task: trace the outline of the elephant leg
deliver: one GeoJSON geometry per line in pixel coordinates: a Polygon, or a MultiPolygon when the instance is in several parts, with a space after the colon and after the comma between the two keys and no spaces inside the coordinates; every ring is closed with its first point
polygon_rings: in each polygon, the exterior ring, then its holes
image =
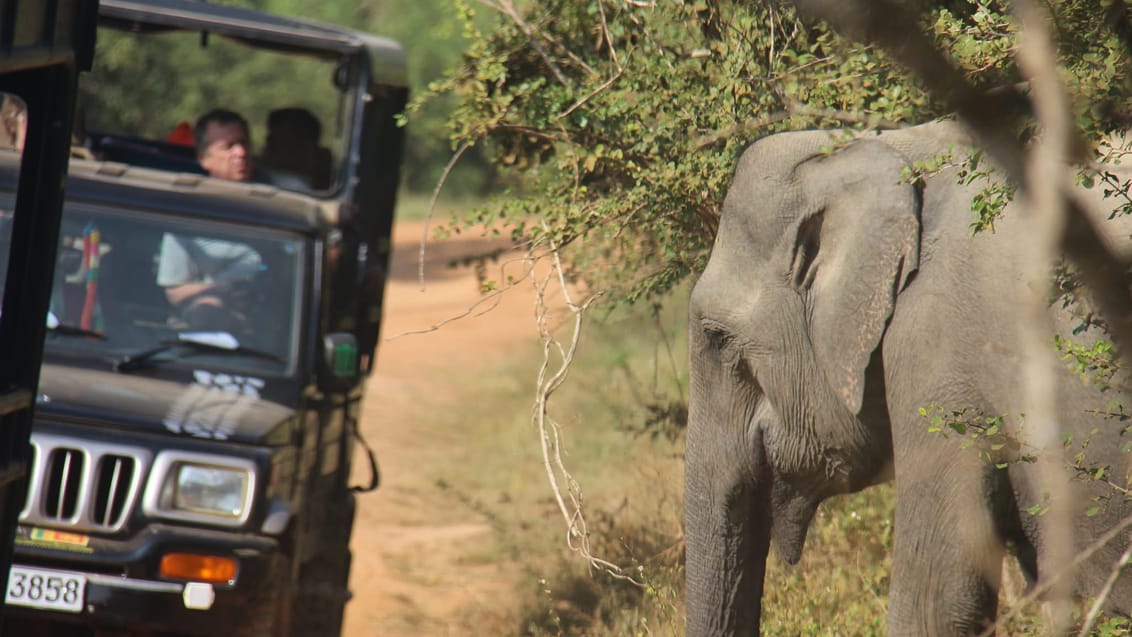
{"type": "Polygon", "coordinates": [[[895,636],[934,636],[979,634],[994,622],[1004,550],[994,518],[995,500],[1002,497],[999,478],[993,468],[955,445],[929,445],[931,452],[897,453],[894,545],[888,614],[889,634],[895,636]]]}

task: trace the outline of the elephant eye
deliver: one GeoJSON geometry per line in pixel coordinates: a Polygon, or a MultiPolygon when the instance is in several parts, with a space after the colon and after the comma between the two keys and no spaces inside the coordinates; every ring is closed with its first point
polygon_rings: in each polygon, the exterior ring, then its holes
{"type": "Polygon", "coordinates": [[[705,318],[702,323],[708,348],[718,355],[721,368],[729,370],[745,380],[753,379],[753,372],[747,359],[747,353],[743,343],[736,338],[733,331],[721,323],[705,318]]]}
{"type": "Polygon", "coordinates": [[[727,349],[733,340],[730,330],[720,323],[707,319],[703,319],[702,324],[705,337],[710,347],[719,350],[727,349]]]}
{"type": "Polygon", "coordinates": [[[794,256],[791,268],[791,280],[794,287],[800,289],[808,289],[813,281],[814,271],[814,263],[819,252],[821,228],[824,218],[823,211],[804,219],[799,226],[794,248],[794,256]]]}

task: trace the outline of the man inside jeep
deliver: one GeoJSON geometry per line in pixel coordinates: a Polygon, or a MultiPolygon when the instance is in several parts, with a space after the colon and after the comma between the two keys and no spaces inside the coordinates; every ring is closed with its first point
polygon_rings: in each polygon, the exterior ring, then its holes
{"type": "MultiPolygon", "coordinates": [[[[308,190],[312,187],[305,175],[277,169],[273,166],[259,167],[251,150],[250,130],[246,119],[236,112],[224,109],[215,109],[198,118],[193,133],[198,163],[212,177],[237,181],[254,181],[294,190],[308,190]]],[[[316,142],[313,150],[301,145],[287,148],[273,155],[274,161],[281,162],[283,155],[296,155],[287,164],[311,161],[310,155],[319,149],[316,142]]],[[[291,130],[289,126],[281,126],[287,130],[272,131],[277,138],[294,137],[304,138],[304,131],[291,130]]],[[[315,127],[313,131],[316,141],[319,130],[317,119],[310,115],[315,127]]]]}
{"type": "Polygon", "coordinates": [[[194,135],[198,163],[213,177],[238,181],[251,181],[254,170],[254,159],[252,155],[249,128],[246,120],[240,114],[224,109],[215,109],[198,118],[194,130],[194,135]]]}
{"type": "MultiPolygon", "coordinates": [[[[222,239],[166,233],[162,239],[158,262],[157,283],[164,288],[167,299],[177,310],[181,319],[194,329],[234,331],[233,297],[250,283],[261,264],[260,255],[247,244],[222,239]]],[[[246,120],[239,114],[225,109],[214,109],[199,118],[193,128],[198,162],[213,177],[236,181],[250,181],[255,173],[255,162],[251,150],[249,128],[246,120]]]]}
{"type": "Polygon", "coordinates": [[[266,142],[260,157],[260,166],[267,180],[283,187],[298,186],[303,189],[325,190],[330,187],[332,163],[330,150],[320,143],[322,126],[318,118],[310,110],[300,107],[287,107],[271,111],[268,116],[266,142]],[[283,179],[295,180],[293,183],[279,183],[283,179]]]}

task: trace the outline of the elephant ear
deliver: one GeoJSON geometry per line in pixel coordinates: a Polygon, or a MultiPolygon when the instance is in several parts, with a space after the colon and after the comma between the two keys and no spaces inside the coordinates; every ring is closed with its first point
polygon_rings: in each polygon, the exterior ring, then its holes
{"type": "Polygon", "coordinates": [[[790,281],[804,297],[810,317],[809,331],[817,363],[848,410],[859,414],[863,399],[865,371],[874,350],[878,346],[894,309],[896,298],[918,266],[920,233],[920,197],[917,188],[901,175],[906,164],[902,157],[879,140],[859,140],[829,155],[815,157],[799,165],[796,174],[803,191],[804,209],[795,229],[790,281]]]}

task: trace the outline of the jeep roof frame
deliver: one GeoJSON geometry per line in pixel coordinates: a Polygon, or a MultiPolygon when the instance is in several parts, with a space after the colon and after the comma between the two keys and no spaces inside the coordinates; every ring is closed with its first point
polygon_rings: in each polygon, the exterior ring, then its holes
{"type": "Polygon", "coordinates": [[[215,4],[202,0],[101,0],[100,22],[103,26],[136,32],[150,32],[168,30],[187,30],[229,37],[251,46],[324,57],[329,53],[346,54],[368,54],[373,82],[402,87],[409,85],[405,52],[400,44],[390,39],[350,29],[304,19],[273,15],[233,6],[215,4]]]}

